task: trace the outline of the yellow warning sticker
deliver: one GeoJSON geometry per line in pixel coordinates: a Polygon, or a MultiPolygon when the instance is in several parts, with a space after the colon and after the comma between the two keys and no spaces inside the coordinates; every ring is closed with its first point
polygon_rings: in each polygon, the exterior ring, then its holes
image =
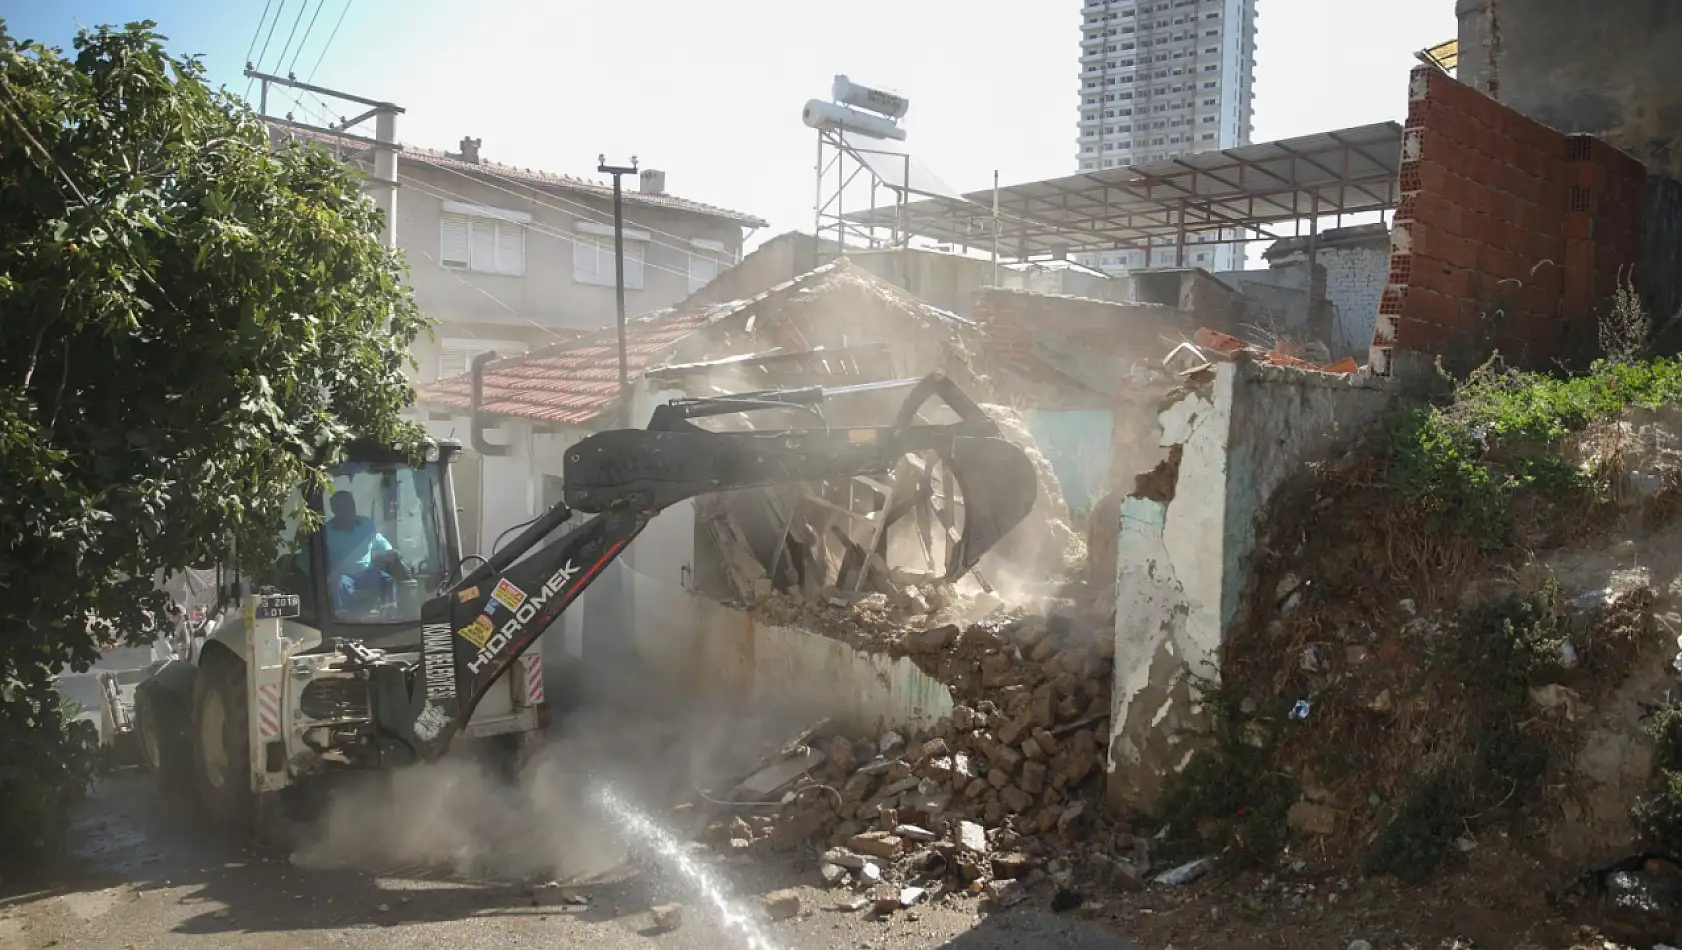
{"type": "Polygon", "coordinates": [[[476,585],[468,588],[462,591],[458,594],[458,601],[461,603],[466,603],[478,597],[480,593],[480,588],[476,585]]]}
{"type": "Polygon", "coordinates": [[[463,628],[459,632],[461,636],[475,647],[482,649],[493,633],[494,629],[491,619],[486,615],[480,615],[473,623],[463,628]]]}
{"type": "Polygon", "coordinates": [[[517,610],[522,603],[527,599],[527,595],[521,590],[506,579],[502,579],[492,592],[492,597],[510,610],[517,610]]]}

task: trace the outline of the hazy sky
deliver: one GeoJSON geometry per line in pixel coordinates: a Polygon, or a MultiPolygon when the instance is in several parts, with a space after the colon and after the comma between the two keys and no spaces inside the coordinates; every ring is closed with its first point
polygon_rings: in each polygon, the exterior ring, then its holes
{"type": "MultiPolygon", "coordinates": [[[[815,134],[800,122],[800,107],[809,98],[826,97],[835,73],[904,94],[913,101],[906,123],[912,154],[960,191],[989,187],[996,168],[1006,184],[1070,174],[1075,170],[1081,0],[833,0],[546,0],[348,0],[307,0],[271,0],[279,15],[262,68],[308,75],[324,51],[314,82],[403,105],[398,136],[406,143],[453,150],[464,134],[483,139],[482,155],[507,164],[592,175],[598,153],[666,170],[671,193],[760,215],[772,225],[758,237],[813,225],[815,134]],[[325,45],[342,12],[345,16],[330,47],[325,45]]],[[[1412,52],[1454,36],[1453,0],[1260,0],[1255,140],[1261,141],[1403,117],[1412,52]]],[[[177,53],[202,53],[213,80],[243,94],[242,68],[265,6],[262,0],[5,0],[0,6],[11,34],[68,46],[77,25],[155,19],[177,53]]]]}

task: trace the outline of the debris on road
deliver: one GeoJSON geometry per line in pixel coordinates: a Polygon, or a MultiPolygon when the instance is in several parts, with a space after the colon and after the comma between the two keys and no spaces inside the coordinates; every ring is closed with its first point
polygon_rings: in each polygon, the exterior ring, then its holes
{"type": "Polygon", "coordinates": [[[683,908],[681,904],[672,903],[654,906],[650,910],[652,921],[655,928],[664,932],[675,930],[682,926],[683,918],[683,908]]]}
{"type": "Polygon", "coordinates": [[[799,892],[793,889],[785,889],[766,894],[762,900],[762,905],[767,916],[774,921],[786,920],[800,915],[803,906],[799,892]]]}

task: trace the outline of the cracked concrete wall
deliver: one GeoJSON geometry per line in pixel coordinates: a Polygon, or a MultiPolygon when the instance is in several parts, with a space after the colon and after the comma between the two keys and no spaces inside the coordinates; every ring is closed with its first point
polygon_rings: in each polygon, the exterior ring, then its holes
{"type": "MultiPolygon", "coordinates": [[[[1612,0],[1591,4],[1560,0],[1456,0],[1460,54],[1457,78],[1521,113],[1565,133],[1589,133],[1642,160],[1649,173],[1644,204],[1645,232],[1638,275],[1650,307],[1661,316],[1682,308],[1682,166],[1682,58],[1675,54],[1682,41],[1682,0],[1612,0]]],[[[1670,349],[1679,345],[1674,335],[1663,342],[1670,349]]]]}
{"type": "Polygon", "coordinates": [[[1115,805],[1154,812],[1169,777],[1183,767],[1193,749],[1191,729],[1199,724],[1198,688],[1219,681],[1219,654],[1227,635],[1239,625],[1261,520],[1273,495],[1302,465],[1320,459],[1379,417],[1390,401],[1395,386],[1365,375],[1336,376],[1249,363],[1219,364],[1172,397],[1160,414],[1162,447],[1170,449],[1170,460],[1146,476],[1122,503],[1118,544],[1116,638],[1108,792],[1115,805]]]}
{"type": "Polygon", "coordinates": [[[1525,115],[1562,132],[1592,134],[1642,159],[1651,171],[1682,178],[1682,58],[1675,54],[1682,41],[1682,3],[1677,0],[1605,0],[1592,4],[1563,0],[1456,0],[1460,53],[1457,78],[1525,115]]]}

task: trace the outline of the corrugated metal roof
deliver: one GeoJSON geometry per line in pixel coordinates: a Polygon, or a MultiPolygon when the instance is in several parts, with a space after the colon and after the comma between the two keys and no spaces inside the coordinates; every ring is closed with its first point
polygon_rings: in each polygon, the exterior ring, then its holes
{"type": "Polygon", "coordinates": [[[1459,45],[1457,39],[1452,39],[1438,44],[1421,51],[1417,55],[1422,59],[1452,74],[1457,70],[1459,54],[1459,45]]]}
{"type": "MultiPolygon", "coordinates": [[[[1009,186],[998,191],[1000,251],[1018,259],[1062,252],[1148,247],[1150,241],[1241,230],[1247,239],[1275,240],[1288,235],[1270,233],[1265,225],[1306,219],[1317,208],[1321,216],[1392,209],[1399,200],[1398,179],[1403,130],[1398,123],[1388,122],[1233,148],[1199,152],[1159,162],[1097,170],[1066,177],[1009,186]]],[[[849,213],[844,218],[863,227],[896,228],[917,236],[980,248],[993,246],[993,191],[989,189],[954,198],[933,198],[849,213]]]]}

